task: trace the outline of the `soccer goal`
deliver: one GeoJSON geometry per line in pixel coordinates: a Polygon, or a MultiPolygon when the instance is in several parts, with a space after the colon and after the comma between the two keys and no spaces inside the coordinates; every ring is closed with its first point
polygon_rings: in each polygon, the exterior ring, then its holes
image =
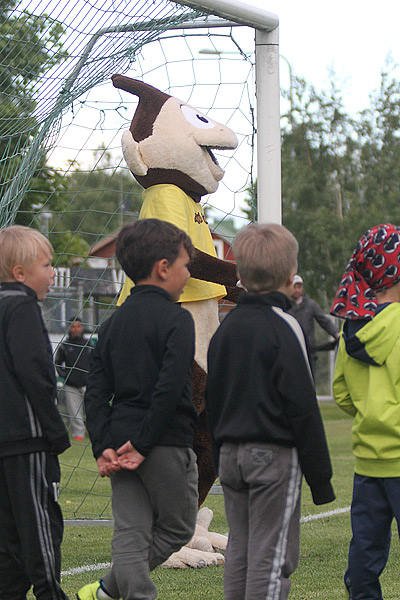
{"type": "MultiPolygon", "coordinates": [[[[113,88],[110,79],[115,72],[139,79],[189,103],[234,130],[240,143],[235,151],[215,153],[226,173],[217,192],[203,199],[219,257],[229,259],[230,243],[236,232],[249,221],[257,208],[259,221],[281,222],[280,162],[279,55],[277,15],[231,0],[141,0],[129,2],[122,0],[16,0],[1,2],[2,8],[0,19],[0,227],[18,223],[34,226],[47,235],[55,248],[56,284],[43,307],[54,350],[63,339],[72,316],[80,316],[89,336],[95,338],[98,325],[114,307],[123,279],[113,257],[115,233],[125,223],[138,215],[142,191],[126,167],[121,152],[121,131],[129,127],[138,99],[113,88]],[[254,190],[257,181],[257,207],[254,190]]],[[[99,480],[89,445],[78,443],[62,457],[63,487],[60,499],[66,518],[110,518],[108,481],[99,480]]]]}

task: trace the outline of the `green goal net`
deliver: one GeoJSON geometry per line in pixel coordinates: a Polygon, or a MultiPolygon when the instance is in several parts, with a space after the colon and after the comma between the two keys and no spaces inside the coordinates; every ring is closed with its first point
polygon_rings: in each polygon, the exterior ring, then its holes
{"type": "MultiPolygon", "coordinates": [[[[42,307],[54,350],[63,341],[72,318],[79,315],[89,340],[95,343],[98,327],[114,308],[124,278],[113,255],[115,235],[123,224],[137,217],[141,204],[141,189],[122,160],[121,131],[128,128],[136,108],[137,98],[112,87],[110,78],[113,73],[122,73],[150,84],[189,103],[216,120],[229,126],[237,135],[239,143],[235,151],[215,153],[226,174],[217,192],[203,199],[209,224],[213,231],[218,255],[229,259],[229,247],[234,234],[249,221],[252,205],[255,123],[254,32],[251,28],[230,26],[197,10],[165,0],[126,1],[48,0],[0,1],[0,228],[16,223],[35,227],[48,236],[55,250],[56,283],[42,307]]],[[[63,473],[60,501],[66,518],[102,519],[111,518],[109,481],[99,479],[88,439],[74,444],[61,458],[63,473]]],[[[60,380],[60,410],[63,414],[63,384],[60,380]]]]}

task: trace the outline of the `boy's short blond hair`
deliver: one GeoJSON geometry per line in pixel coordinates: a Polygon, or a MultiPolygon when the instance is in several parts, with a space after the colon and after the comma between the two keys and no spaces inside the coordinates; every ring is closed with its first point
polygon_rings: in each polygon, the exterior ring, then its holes
{"type": "Polygon", "coordinates": [[[0,282],[14,280],[12,271],[15,266],[19,264],[25,266],[35,262],[37,258],[40,249],[51,256],[53,252],[53,247],[46,237],[36,230],[28,227],[18,225],[14,225],[0,230],[0,282]]]}
{"type": "Polygon", "coordinates": [[[262,224],[252,223],[238,234],[233,243],[233,252],[236,258],[239,275],[243,286],[250,292],[269,292],[279,289],[297,269],[298,242],[292,233],[283,226],[276,224],[262,224]]]}

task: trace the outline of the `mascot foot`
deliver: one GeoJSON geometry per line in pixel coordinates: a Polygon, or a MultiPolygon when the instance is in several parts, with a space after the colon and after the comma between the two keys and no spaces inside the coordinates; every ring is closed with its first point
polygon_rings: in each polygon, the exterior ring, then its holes
{"type": "Polygon", "coordinates": [[[212,566],[218,566],[224,564],[224,556],[219,553],[202,551],[184,546],[177,552],[172,554],[161,566],[164,568],[200,568],[212,566]]]}
{"type": "Polygon", "coordinates": [[[172,554],[161,566],[165,568],[201,568],[209,566],[216,566],[224,564],[224,557],[220,552],[225,551],[227,544],[227,536],[207,531],[213,517],[213,512],[205,506],[198,511],[196,528],[194,535],[187,545],[183,547],[177,552],[172,554]]]}

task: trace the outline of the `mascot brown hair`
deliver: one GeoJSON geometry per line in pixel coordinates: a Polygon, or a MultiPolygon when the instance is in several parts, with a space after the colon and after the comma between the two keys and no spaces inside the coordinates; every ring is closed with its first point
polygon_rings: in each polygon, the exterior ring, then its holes
{"type": "MultiPolygon", "coordinates": [[[[199,470],[199,506],[203,503],[216,477],[213,460],[210,435],[207,423],[204,399],[208,344],[218,325],[218,300],[223,297],[235,301],[241,290],[236,286],[237,277],[235,264],[217,259],[211,235],[200,201],[203,195],[215,192],[224,174],[212,153],[212,149],[234,149],[237,145],[237,138],[229,128],[214,121],[184,102],[140,81],[121,75],[113,75],[112,80],[114,86],[139,97],[139,102],[129,130],[124,131],[122,138],[123,155],[128,166],[137,181],[144,188],[143,203],[139,218],[156,218],[169,221],[185,231],[191,238],[196,250],[195,257],[190,266],[191,276],[179,301],[194,317],[196,336],[195,360],[193,366],[193,399],[199,418],[194,444],[199,470]]],[[[125,300],[133,284],[127,278],[120,296],[119,304],[125,300]]]]}

